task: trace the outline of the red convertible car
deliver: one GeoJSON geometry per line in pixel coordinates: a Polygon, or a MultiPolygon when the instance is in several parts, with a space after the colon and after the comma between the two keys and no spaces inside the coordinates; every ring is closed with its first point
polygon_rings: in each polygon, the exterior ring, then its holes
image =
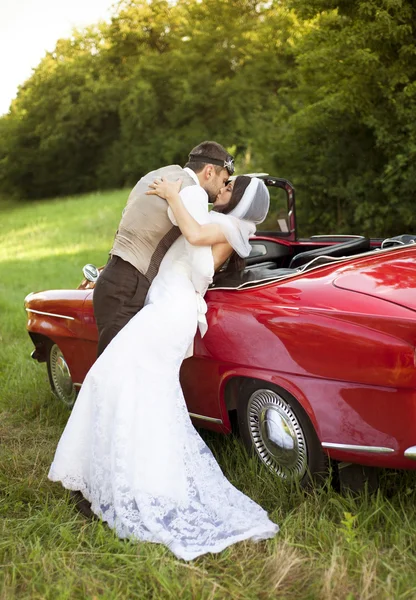
{"type": "MultiPolygon", "coordinates": [[[[219,272],[206,295],[209,329],[203,340],[197,335],[193,356],[182,363],[181,379],[189,411],[195,425],[228,434],[236,423],[243,441],[279,477],[304,481],[324,471],[329,457],[343,467],[360,465],[416,470],[416,237],[404,235],[382,241],[358,236],[314,236],[307,240],[296,238],[295,197],[293,186],[287,180],[263,176],[272,194],[272,209],[267,223],[279,223],[279,230],[259,232],[251,241],[252,251],[244,271],[234,275],[219,272]],[[285,214],[279,208],[273,193],[284,194],[285,214]]],[[[70,407],[96,355],[97,334],[92,305],[93,286],[100,271],[88,264],[84,269],[84,279],[77,289],[30,293],[25,300],[28,332],[34,344],[33,359],[47,364],[51,387],[57,397],[70,407]]]]}

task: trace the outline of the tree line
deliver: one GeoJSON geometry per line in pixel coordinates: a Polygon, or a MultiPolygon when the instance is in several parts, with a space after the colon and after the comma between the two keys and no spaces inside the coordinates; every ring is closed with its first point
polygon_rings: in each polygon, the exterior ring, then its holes
{"type": "Polygon", "coordinates": [[[416,7],[411,0],[179,0],[120,0],[109,23],[99,23],[58,41],[53,52],[47,53],[28,80],[21,85],[7,115],[0,119],[0,191],[28,200],[132,185],[146,172],[162,164],[185,163],[189,149],[204,139],[216,139],[236,155],[238,171],[264,171],[293,181],[298,194],[298,213],[302,233],[359,233],[383,236],[406,232],[416,233],[413,205],[416,183],[416,7]]]}

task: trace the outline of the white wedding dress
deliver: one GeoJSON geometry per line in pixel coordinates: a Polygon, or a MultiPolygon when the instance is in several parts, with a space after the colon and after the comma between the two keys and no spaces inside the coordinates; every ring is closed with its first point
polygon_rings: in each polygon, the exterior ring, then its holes
{"type": "Polygon", "coordinates": [[[192,343],[197,328],[198,314],[203,325],[204,301],[195,291],[195,285],[206,286],[213,271],[212,249],[191,247],[181,235],[169,250],[149,291],[145,307],[118,333],[88,373],[59,443],[49,474],[51,480],[61,482],[65,488],[80,491],[91,503],[92,511],[114,529],[119,537],[165,544],[179,558],[189,560],[208,552],[218,552],[236,542],[246,539],[259,540],[274,536],[279,530],[261,507],[230,484],[221,471],[211,452],[192,425],[179,382],[179,368],[192,343]]]}

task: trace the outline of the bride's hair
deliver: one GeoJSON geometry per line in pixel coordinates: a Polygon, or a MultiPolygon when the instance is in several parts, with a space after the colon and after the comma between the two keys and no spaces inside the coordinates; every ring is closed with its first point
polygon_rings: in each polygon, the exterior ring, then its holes
{"type": "MultiPolygon", "coordinates": [[[[237,176],[235,180],[231,196],[229,201],[226,205],[216,208],[214,206],[213,211],[228,214],[238,205],[251,181],[249,176],[241,175],[243,176],[237,176]]],[[[238,272],[244,270],[246,263],[244,258],[242,258],[234,251],[231,255],[224,269],[225,272],[238,272]]]]}

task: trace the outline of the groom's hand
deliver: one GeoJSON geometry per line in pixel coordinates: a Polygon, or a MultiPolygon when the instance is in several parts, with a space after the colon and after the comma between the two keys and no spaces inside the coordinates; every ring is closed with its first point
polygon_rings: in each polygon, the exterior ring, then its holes
{"type": "Polygon", "coordinates": [[[155,179],[153,183],[149,184],[149,190],[145,193],[148,195],[157,195],[162,198],[163,198],[169,202],[180,192],[182,184],[182,179],[179,179],[174,182],[165,180],[162,176],[159,180],[159,178],[155,179]]]}

